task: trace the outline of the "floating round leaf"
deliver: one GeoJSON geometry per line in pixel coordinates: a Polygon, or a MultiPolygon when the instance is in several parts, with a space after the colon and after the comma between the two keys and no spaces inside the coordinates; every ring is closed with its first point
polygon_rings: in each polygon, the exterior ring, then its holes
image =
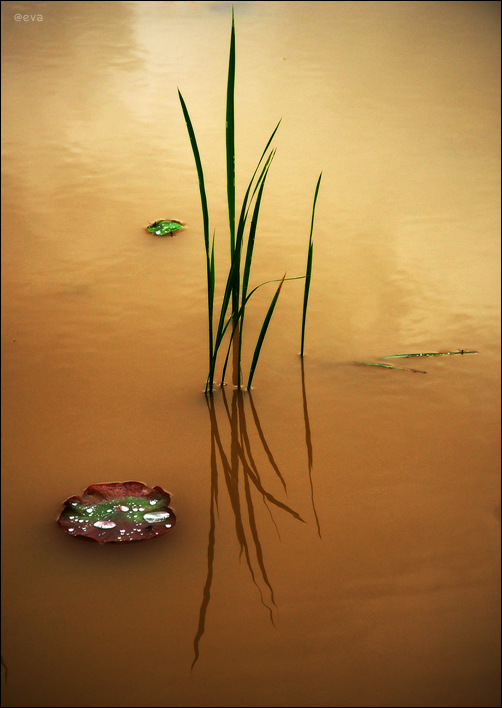
{"type": "Polygon", "coordinates": [[[172,236],[173,232],[178,230],[184,228],[185,225],[181,222],[177,220],[157,220],[151,224],[146,227],[147,231],[153,234],[161,236],[170,235],[172,236]]]}
{"type": "Polygon", "coordinates": [[[57,521],[65,532],[71,535],[91,539],[99,543],[137,541],[145,540],[165,534],[174,527],[176,520],[173,510],[169,507],[171,496],[159,486],[150,488],[140,482],[130,482],[89,485],[81,497],[73,496],[64,502],[64,508],[57,521]]]}

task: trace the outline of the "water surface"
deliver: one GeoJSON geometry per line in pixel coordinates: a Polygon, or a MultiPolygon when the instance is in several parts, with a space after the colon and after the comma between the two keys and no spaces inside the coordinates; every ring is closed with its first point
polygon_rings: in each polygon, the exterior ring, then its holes
{"type": "MultiPolygon", "coordinates": [[[[3,439],[3,658],[8,669],[4,706],[499,706],[499,617],[500,235],[499,4],[491,2],[236,2],[236,185],[240,199],[274,125],[282,118],[260,220],[251,284],[304,272],[314,183],[324,171],[316,215],[314,265],[304,362],[299,359],[302,281],[285,283],[254,380],[252,395],[220,388],[210,406],[202,393],[207,372],[205,269],[197,178],[177,93],[181,89],[196,128],[205,169],[220,288],[228,251],[224,151],[225,92],[232,4],[224,2],[3,2],[2,6],[3,136],[2,283],[3,439]],[[144,543],[100,547],[65,536],[55,523],[62,501],[93,483],[131,480],[162,486],[172,494],[178,525],[167,537],[144,543]],[[453,351],[464,347],[480,354],[400,361],[427,374],[352,365],[403,352],[453,351]],[[172,238],[155,238],[143,229],[154,219],[186,221],[187,228],[172,238]]],[[[246,322],[245,367],[273,290],[264,288],[255,297],[246,322]]]]}

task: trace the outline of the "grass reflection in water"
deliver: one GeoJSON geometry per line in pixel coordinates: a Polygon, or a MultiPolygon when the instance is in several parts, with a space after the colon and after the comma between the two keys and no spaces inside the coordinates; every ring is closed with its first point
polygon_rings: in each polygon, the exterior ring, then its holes
{"type": "MultiPolygon", "coordinates": [[[[301,515],[268,491],[261,477],[252,448],[251,438],[245,413],[250,410],[256,434],[270,466],[286,493],[287,489],[286,481],[275,461],[273,454],[266,440],[251,393],[236,389],[229,397],[222,388],[222,402],[224,413],[223,425],[227,422],[230,429],[230,440],[225,447],[220,430],[222,422],[218,417],[216,408],[220,397],[206,396],[210,422],[211,437],[210,456],[211,483],[210,506],[210,523],[208,543],[208,564],[197,630],[194,640],[194,658],[192,664],[193,669],[200,655],[200,642],[204,634],[213,577],[217,520],[219,516],[218,501],[221,488],[226,489],[232,511],[240,558],[244,557],[252,580],[258,589],[261,602],[267,610],[274,626],[274,609],[276,605],[273,588],[267,572],[254,506],[253,494],[257,492],[261,497],[277,530],[277,525],[272,513],[273,507],[281,510],[301,522],[305,523],[301,515]]],[[[301,363],[303,407],[308,464],[308,474],[313,509],[317,530],[320,537],[320,524],[315,508],[312,477],[313,454],[306,396],[303,359],[301,363]]]]}

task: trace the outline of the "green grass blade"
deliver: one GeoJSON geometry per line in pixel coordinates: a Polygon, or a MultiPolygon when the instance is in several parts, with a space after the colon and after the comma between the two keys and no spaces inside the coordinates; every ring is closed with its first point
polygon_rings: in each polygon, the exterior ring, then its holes
{"type": "Polygon", "coordinates": [[[278,287],[275,293],[266,315],[260,332],[253,356],[247,385],[247,389],[250,389],[261,350],[266,333],[274,310],[283,284],[285,280],[285,274],[280,282],[278,287]]]}
{"type": "Polygon", "coordinates": [[[208,327],[210,375],[211,377],[211,363],[214,357],[213,326],[214,290],[215,284],[214,261],[214,235],[212,245],[210,248],[209,229],[209,215],[203,168],[199,150],[192,122],[185,102],[181,93],[178,88],[178,93],[189,136],[197,172],[203,221],[203,230],[206,260],[206,270],[208,301],[208,327]]]}
{"type": "Polygon", "coordinates": [[[181,93],[178,88],[178,93],[189,136],[190,141],[195,161],[197,174],[199,183],[200,197],[203,217],[204,233],[204,239],[206,254],[209,254],[209,216],[203,168],[192,122],[189,115],[185,102],[181,93]]]}
{"type": "Polygon", "coordinates": [[[367,366],[383,368],[390,369],[397,369],[410,372],[417,373],[428,373],[422,370],[419,370],[406,367],[402,367],[391,364],[384,363],[378,362],[352,362],[358,366],[367,366]]]}
{"type": "MultiPolygon", "coordinates": [[[[262,163],[269,146],[273,139],[279,127],[281,121],[279,121],[273,131],[264,149],[249,183],[244,197],[242,207],[241,207],[239,220],[236,237],[236,244],[242,244],[243,240],[245,225],[248,213],[248,201],[250,198],[251,189],[254,183],[256,175],[262,163]]],[[[256,192],[263,174],[264,168],[255,186],[251,197],[251,201],[256,192]]],[[[275,151],[267,158],[267,163],[271,160],[275,151]]]]}
{"type": "Polygon", "coordinates": [[[267,176],[275,151],[273,151],[269,157],[260,176],[258,190],[253,212],[247,246],[246,254],[244,264],[242,288],[242,302],[246,299],[255,241],[258,220],[262,197],[267,176]]]}
{"type": "MultiPolygon", "coordinates": [[[[220,345],[228,325],[228,321],[225,326],[225,320],[232,294],[232,289],[235,278],[235,273],[239,268],[239,263],[237,258],[233,258],[230,267],[227,277],[225,289],[220,310],[219,320],[216,334],[214,347],[216,352],[220,345]]],[[[238,307],[237,310],[232,310],[231,319],[238,311],[238,307]]]]}
{"type": "Polygon", "coordinates": [[[307,261],[304,293],[302,315],[301,344],[300,354],[303,358],[304,352],[305,332],[308,301],[310,288],[313,257],[313,231],[316,205],[322,174],[322,172],[319,176],[316,186],[313,202],[309,240],[307,261]]]}
{"type": "Polygon", "coordinates": [[[279,126],[279,123],[278,123],[270,138],[264,151],[259,161],[247,188],[241,209],[240,214],[236,237],[236,244],[242,246],[244,235],[245,227],[248,216],[250,206],[255,195],[268,168],[268,166],[275,154],[275,150],[271,152],[267,159],[260,175],[254,187],[251,197],[249,196],[254,183],[255,178],[264,156],[269,145],[279,126]]]}
{"type": "MultiPolygon", "coordinates": [[[[271,135],[259,160],[247,188],[240,212],[240,216],[237,239],[239,235],[239,230],[243,234],[245,220],[247,216],[248,210],[247,202],[248,202],[250,192],[255,180],[256,175],[262,163],[269,146],[279,127],[281,121],[279,121],[271,135]]],[[[252,195],[253,197],[259,185],[259,179],[254,188],[252,195]]],[[[267,161],[271,160],[272,155],[268,156],[267,161]]],[[[273,151],[274,155],[275,151],[273,151]]]]}
{"type": "MultiPolygon", "coordinates": [[[[244,318],[244,306],[247,301],[247,290],[256,230],[256,226],[263,189],[263,185],[271,163],[275,154],[275,150],[271,152],[267,159],[254,188],[248,205],[249,194],[253,185],[256,175],[266,153],[266,151],[279,126],[278,123],[267,143],[266,147],[262,154],[248,186],[242,205],[237,233],[236,250],[233,256],[240,261],[241,257],[245,227],[251,205],[257,190],[258,190],[258,211],[256,208],[256,203],[247,245],[242,286],[240,316],[240,321],[239,334],[235,361],[237,372],[235,379],[239,386],[241,378],[242,344],[243,339],[242,334],[242,326],[244,318]]],[[[232,335],[232,339],[234,335],[236,327],[233,328],[232,335]]],[[[235,312],[235,297],[233,301],[235,312]]],[[[228,353],[225,363],[225,368],[228,358],[228,353]]]]}
{"type": "MultiPolygon", "coordinates": [[[[246,194],[246,198],[247,198],[259,169],[270,145],[280,125],[281,120],[279,120],[270,137],[267,143],[257,164],[257,166],[250,181],[246,194]]],[[[255,185],[252,196],[256,193],[268,162],[272,159],[275,154],[275,149],[269,155],[266,162],[261,174],[255,185]]],[[[245,211],[245,204],[244,202],[241,212],[245,211]]]]}
{"type": "Polygon", "coordinates": [[[232,17],[230,46],[226,104],[226,157],[227,179],[227,194],[231,249],[232,256],[235,248],[235,124],[234,103],[235,81],[235,34],[234,13],[232,8],[232,17]]]}
{"type": "Polygon", "coordinates": [[[215,234],[213,233],[209,258],[208,279],[208,300],[209,334],[209,348],[210,352],[209,363],[209,370],[205,393],[213,391],[214,381],[215,365],[216,361],[214,355],[213,326],[214,299],[215,287],[215,263],[214,256],[215,234]]]}
{"type": "MultiPolygon", "coordinates": [[[[226,165],[227,197],[230,235],[230,243],[231,265],[221,309],[216,339],[216,349],[220,346],[224,329],[224,322],[228,309],[230,296],[232,301],[231,310],[235,318],[239,309],[240,291],[240,267],[245,225],[248,211],[248,200],[254,179],[269,146],[279,126],[280,120],[272,133],[259,161],[248,187],[240,214],[239,223],[236,234],[235,227],[235,219],[236,215],[235,204],[235,113],[234,109],[235,87],[235,34],[234,11],[232,17],[226,101],[226,165]]],[[[241,335],[235,342],[234,359],[234,382],[240,383],[241,339],[241,335]]],[[[233,341],[238,321],[237,319],[232,330],[231,341],[233,341]]]]}
{"type": "Polygon", "coordinates": [[[243,334],[243,327],[245,311],[245,307],[252,261],[258,221],[262,197],[269,168],[272,160],[275,153],[272,153],[265,166],[260,178],[258,191],[251,220],[244,265],[242,284],[242,291],[241,295],[242,301],[240,320],[238,351],[239,370],[241,365],[243,334]]]}
{"type": "Polygon", "coordinates": [[[305,281],[302,314],[301,342],[300,355],[302,358],[304,355],[304,347],[305,339],[306,319],[308,302],[310,287],[313,256],[313,243],[309,243],[307,261],[305,281]]]}
{"type": "MultiPolygon", "coordinates": [[[[233,313],[226,322],[224,322],[221,328],[221,334],[216,338],[215,351],[215,355],[219,348],[226,332],[230,324],[234,321],[234,326],[230,338],[230,343],[228,346],[223,373],[225,373],[230,351],[232,339],[235,333],[235,331],[244,311],[247,303],[251,297],[258,289],[267,284],[293,280],[305,279],[305,276],[296,276],[294,277],[277,279],[265,281],[253,288],[247,295],[244,302],[239,309],[235,318],[233,313]]],[[[222,377],[223,380],[224,375],[222,377]]]]}
{"type": "Polygon", "coordinates": [[[382,357],[380,358],[385,359],[408,358],[428,357],[441,356],[443,353],[435,352],[430,352],[426,353],[421,353],[403,354],[393,355],[382,357]]]}
{"type": "MultiPolygon", "coordinates": [[[[231,268],[233,275],[231,286],[232,300],[232,312],[237,312],[239,305],[240,275],[241,242],[236,243],[235,204],[235,116],[234,105],[235,83],[235,33],[234,12],[232,7],[232,17],[226,101],[226,171],[228,216],[229,220],[231,268]]],[[[233,382],[240,384],[240,368],[238,364],[238,351],[236,342],[234,352],[234,363],[233,382]]]]}
{"type": "Polygon", "coordinates": [[[428,357],[441,356],[471,354],[480,352],[473,350],[468,350],[460,349],[462,350],[443,352],[437,352],[415,353],[393,355],[382,357],[380,358],[384,359],[407,358],[428,357]]]}
{"type": "MultiPolygon", "coordinates": [[[[229,358],[233,343],[233,339],[239,322],[239,316],[235,317],[236,318],[231,317],[228,321],[225,326],[225,332],[231,322],[233,322],[233,326],[226,354],[222,371],[222,382],[224,382],[226,372],[228,364],[229,358]]],[[[241,384],[238,384],[239,389],[241,384]]]]}
{"type": "MultiPolygon", "coordinates": [[[[232,310],[231,319],[235,318],[234,326],[231,333],[230,340],[232,342],[239,319],[242,315],[243,309],[249,298],[247,294],[247,284],[249,277],[249,263],[246,279],[246,293],[243,297],[242,307],[239,307],[239,303],[235,301],[234,295],[240,291],[239,281],[240,277],[240,264],[243,233],[247,217],[246,207],[253,181],[265,154],[264,150],[247,190],[239,224],[239,238],[233,253],[221,306],[218,325],[214,345],[214,362],[230,321],[225,322],[231,298],[232,300],[232,310]]],[[[259,188],[265,179],[271,162],[276,151],[269,155],[260,175],[255,190],[259,188]]],[[[278,122],[267,144],[267,148],[279,126],[278,122]]],[[[225,372],[228,357],[228,352],[224,367],[225,372]]]]}
{"type": "MultiPolygon", "coordinates": [[[[235,253],[228,274],[220,311],[218,324],[214,341],[214,345],[213,356],[211,361],[211,365],[214,373],[219,350],[227,330],[232,321],[234,324],[231,334],[229,347],[231,346],[239,319],[240,309],[232,310],[229,318],[225,321],[232,296],[232,290],[234,279],[234,274],[239,267],[239,262],[235,253]]],[[[222,377],[223,382],[228,357],[228,353],[225,362],[224,369],[222,377]]]]}

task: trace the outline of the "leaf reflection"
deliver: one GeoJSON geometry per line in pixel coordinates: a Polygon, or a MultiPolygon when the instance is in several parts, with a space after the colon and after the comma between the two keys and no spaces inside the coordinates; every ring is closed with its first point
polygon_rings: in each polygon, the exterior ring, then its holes
{"type": "MultiPolygon", "coordinates": [[[[194,658],[192,664],[193,669],[200,655],[200,643],[204,633],[213,577],[216,533],[216,522],[218,515],[218,498],[222,481],[228,494],[234,521],[235,530],[240,549],[239,558],[244,557],[252,580],[259,592],[261,602],[268,611],[270,619],[274,625],[274,609],[276,605],[273,588],[266,569],[265,560],[259,534],[253,498],[253,489],[260,495],[278,532],[272,512],[273,507],[280,509],[299,521],[305,523],[299,514],[268,491],[262,481],[252,448],[251,439],[246,418],[246,403],[248,403],[258,438],[270,465],[285,491],[286,482],[267,443],[251,393],[240,390],[232,391],[230,403],[222,387],[222,398],[225,416],[230,430],[230,445],[225,446],[222,440],[214,396],[206,396],[210,421],[211,438],[210,453],[211,479],[210,508],[210,523],[207,554],[208,562],[197,631],[194,640],[194,658]]],[[[305,389],[304,370],[302,361],[302,386],[310,487],[317,528],[320,537],[320,526],[314,504],[312,476],[313,455],[305,389]]]]}
{"type": "Polygon", "coordinates": [[[310,425],[306,392],[305,377],[304,360],[302,356],[301,361],[302,394],[305,429],[305,433],[308,461],[308,471],[311,494],[311,498],[313,511],[316,522],[317,529],[319,537],[322,538],[320,524],[315,505],[313,481],[312,473],[313,469],[313,451],[310,425]]]}

